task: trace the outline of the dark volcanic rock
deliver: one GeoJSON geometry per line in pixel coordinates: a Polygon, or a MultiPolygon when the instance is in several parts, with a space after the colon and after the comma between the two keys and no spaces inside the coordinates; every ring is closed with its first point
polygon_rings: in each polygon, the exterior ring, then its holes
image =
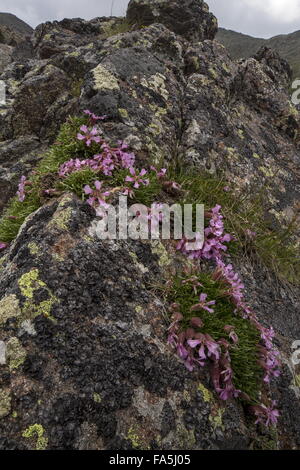
{"type": "Polygon", "coordinates": [[[155,0],[151,1],[145,0],[130,0],[127,12],[127,18],[130,23],[139,25],[148,26],[154,23],[159,23],[164,24],[167,28],[191,41],[197,42],[206,39],[214,39],[218,29],[217,19],[209,11],[208,5],[203,0],[184,0],[180,2],[176,0],[155,0]]]}

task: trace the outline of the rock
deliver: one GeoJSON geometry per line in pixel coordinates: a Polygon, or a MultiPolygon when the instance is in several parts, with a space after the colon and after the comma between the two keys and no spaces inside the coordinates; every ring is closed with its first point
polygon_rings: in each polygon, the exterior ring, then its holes
{"type": "Polygon", "coordinates": [[[0,44],[0,74],[2,73],[8,64],[12,61],[13,47],[9,46],[5,44],[0,44]]]}
{"type": "Polygon", "coordinates": [[[144,26],[148,26],[154,23],[159,23],[163,24],[172,31],[184,37],[191,42],[203,41],[205,39],[214,39],[218,29],[217,19],[209,11],[207,4],[201,0],[130,0],[127,11],[127,20],[132,24],[144,26]]]}

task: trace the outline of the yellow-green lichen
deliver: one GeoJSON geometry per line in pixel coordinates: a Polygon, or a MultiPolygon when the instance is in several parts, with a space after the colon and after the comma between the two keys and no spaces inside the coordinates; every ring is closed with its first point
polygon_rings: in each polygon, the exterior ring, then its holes
{"type": "Polygon", "coordinates": [[[204,402],[208,403],[213,401],[213,396],[211,392],[201,383],[198,386],[198,391],[200,391],[203,397],[204,402]]]}
{"type": "Polygon", "coordinates": [[[138,313],[138,314],[142,312],[143,310],[144,309],[140,306],[136,306],[135,309],[136,313],[138,313]]]}
{"type": "Polygon", "coordinates": [[[145,78],[141,79],[141,83],[144,87],[148,88],[162,96],[165,100],[168,100],[169,96],[169,92],[166,88],[165,81],[166,83],[166,78],[163,74],[158,73],[147,79],[145,78]]]}
{"type": "Polygon", "coordinates": [[[48,225],[49,228],[55,228],[64,231],[68,231],[68,225],[70,221],[72,214],[72,210],[71,206],[66,208],[62,208],[60,211],[59,208],[56,212],[48,225]]]}
{"type": "Polygon", "coordinates": [[[253,158],[258,159],[262,158],[260,156],[260,155],[254,152],[253,154],[253,158]]]}
{"type": "Polygon", "coordinates": [[[21,366],[24,362],[26,358],[26,352],[16,337],[12,337],[7,343],[6,352],[6,357],[10,370],[12,370],[16,369],[21,366]]]}
{"type": "Polygon", "coordinates": [[[22,433],[22,437],[23,437],[27,439],[37,439],[35,449],[38,450],[44,450],[46,449],[48,444],[48,440],[44,435],[45,431],[42,425],[39,424],[35,424],[30,426],[22,433]]]}
{"type": "Polygon", "coordinates": [[[208,70],[208,71],[210,75],[213,79],[217,79],[218,78],[218,74],[214,68],[210,67],[208,70]]]}
{"type": "Polygon", "coordinates": [[[213,410],[209,417],[209,420],[214,429],[220,428],[220,429],[224,430],[225,428],[223,422],[223,416],[225,409],[223,408],[218,408],[217,410],[213,410]]]}
{"type": "Polygon", "coordinates": [[[44,282],[39,279],[39,273],[38,269],[33,269],[21,277],[18,282],[22,295],[27,299],[22,308],[22,319],[33,319],[38,316],[42,315],[48,318],[53,320],[51,316],[51,311],[53,304],[58,302],[58,299],[53,295],[51,291],[44,282]],[[33,303],[34,292],[40,288],[44,288],[48,291],[49,298],[37,304],[33,303]]]}
{"type": "Polygon", "coordinates": [[[184,449],[190,450],[194,448],[196,441],[195,435],[193,430],[187,430],[183,424],[181,424],[177,426],[177,430],[176,435],[177,433],[177,439],[179,448],[184,449]]]}
{"type": "Polygon", "coordinates": [[[119,108],[118,110],[120,115],[123,119],[127,119],[128,117],[128,112],[127,110],[123,108],[119,108]]]}
{"type": "Polygon", "coordinates": [[[151,248],[152,253],[157,255],[159,258],[158,263],[161,267],[170,265],[171,264],[171,260],[166,249],[162,243],[158,240],[152,241],[151,248]]]}
{"type": "Polygon", "coordinates": [[[11,398],[10,394],[8,390],[1,389],[0,392],[0,419],[8,415],[10,415],[9,414],[11,410],[11,398]]]}
{"type": "Polygon", "coordinates": [[[102,399],[100,395],[101,394],[95,393],[94,392],[93,397],[94,402],[99,403],[103,402],[102,401],[102,399]]]}
{"type": "Polygon", "coordinates": [[[38,254],[40,250],[37,244],[33,242],[32,242],[28,244],[28,248],[30,252],[30,254],[34,256],[38,254]]]}
{"type": "Polygon", "coordinates": [[[296,375],[294,380],[295,386],[300,388],[300,374],[298,375],[296,375]]]}
{"type": "Polygon", "coordinates": [[[129,254],[133,260],[136,266],[141,270],[143,274],[147,273],[149,271],[147,267],[146,267],[141,263],[140,263],[138,258],[135,252],[131,252],[130,250],[129,254]]]}
{"type": "Polygon", "coordinates": [[[97,90],[119,90],[119,86],[118,81],[114,75],[108,71],[105,67],[100,64],[96,67],[96,68],[92,70],[92,72],[94,79],[94,89],[97,90]]]}
{"type": "Polygon", "coordinates": [[[18,284],[21,291],[22,295],[28,299],[32,299],[34,294],[34,291],[40,288],[45,287],[47,287],[45,283],[39,279],[39,273],[38,269],[34,269],[26,273],[19,279],[18,284]]]}
{"type": "Polygon", "coordinates": [[[131,443],[132,447],[135,449],[144,450],[148,450],[149,448],[145,443],[143,439],[139,436],[139,432],[138,429],[133,426],[132,425],[128,431],[127,438],[131,443]]]}
{"type": "Polygon", "coordinates": [[[4,326],[7,321],[10,318],[16,317],[16,318],[20,317],[21,313],[20,307],[19,306],[19,302],[16,296],[17,295],[10,295],[6,296],[0,300],[0,326],[4,326]]]}

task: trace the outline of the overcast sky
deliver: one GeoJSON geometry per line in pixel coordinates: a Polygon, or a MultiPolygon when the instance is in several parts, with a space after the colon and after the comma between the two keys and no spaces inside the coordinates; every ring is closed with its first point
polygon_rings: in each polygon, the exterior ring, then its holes
{"type": "MultiPolygon", "coordinates": [[[[267,38],[279,34],[289,33],[300,29],[300,0],[206,0],[209,5],[212,12],[217,16],[220,26],[254,36],[267,38]]],[[[34,27],[38,24],[47,20],[62,19],[66,17],[80,17],[90,19],[99,16],[110,16],[111,10],[115,16],[124,15],[129,0],[0,0],[0,11],[13,13],[34,27]]]]}

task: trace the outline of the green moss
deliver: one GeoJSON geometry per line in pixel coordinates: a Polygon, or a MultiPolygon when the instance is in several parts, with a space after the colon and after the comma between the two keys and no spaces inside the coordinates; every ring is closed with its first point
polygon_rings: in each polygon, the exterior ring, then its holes
{"type": "Polygon", "coordinates": [[[0,326],[6,325],[5,324],[9,318],[13,318],[14,317],[19,318],[21,314],[21,311],[19,306],[19,302],[16,296],[17,295],[10,295],[6,296],[0,300],[0,326]]]}
{"type": "Polygon", "coordinates": [[[0,419],[7,416],[10,413],[11,409],[11,398],[10,394],[8,390],[0,389],[0,419]]]}
{"type": "Polygon", "coordinates": [[[78,130],[82,124],[88,124],[86,116],[81,118],[71,118],[62,126],[56,142],[38,165],[34,173],[29,179],[31,186],[27,186],[25,201],[21,202],[15,197],[11,200],[0,221],[0,240],[6,242],[12,241],[17,235],[21,226],[27,217],[34,212],[46,202],[44,191],[58,185],[58,178],[57,174],[61,164],[73,158],[79,157],[85,159],[92,157],[98,150],[97,144],[94,143],[89,147],[77,139],[78,130]]]}
{"type": "Polygon", "coordinates": [[[26,358],[26,352],[16,337],[13,337],[7,342],[6,355],[10,370],[12,370],[16,369],[21,366],[24,362],[26,358]]]}
{"type": "Polygon", "coordinates": [[[230,343],[229,334],[224,331],[225,325],[232,325],[239,339],[239,343],[232,347],[230,351],[233,372],[234,374],[233,381],[236,388],[241,390],[247,394],[255,402],[258,400],[261,389],[263,374],[262,368],[258,364],[259,354],[257,346],[260,340],[260,336],[258,330],[247,320],[235,314],[235,306],[231,301],[227,294],[226,286],[220,281],[214,281],[210,273],[201,273],[197,276],[200,284],[202,284],[202,291],[208,295],[208,301],[215,300],[214,314],[205,311],[197,312],[191,312],[190,310],[193,305],[197,304],[199,300],[199,296],[195,294],[193,287],[189,284],[181,284],[187,276],[179,276],[174,279],[173,286],[168,295],[168,299],[170,303],[174,302],[180,304],[180,310],[184,317],[181,323],[181,327],[183,331],[190,327],[190,322],[192,317],[199,316],[205,325],[198,332],[209,334],[213,339],[217,341],[223,338],[230,343]]]}
{"type": "Polygon", "coordinates": [[[48,444],[48,440],[44,435],[45,431],[41,424],[36,424],[29,426],[22,434],[23,437],[27,439],[36,439],[36,444],[35,449],[41,451],[39,450],[44,450],[47,448],[48,444]]]}

